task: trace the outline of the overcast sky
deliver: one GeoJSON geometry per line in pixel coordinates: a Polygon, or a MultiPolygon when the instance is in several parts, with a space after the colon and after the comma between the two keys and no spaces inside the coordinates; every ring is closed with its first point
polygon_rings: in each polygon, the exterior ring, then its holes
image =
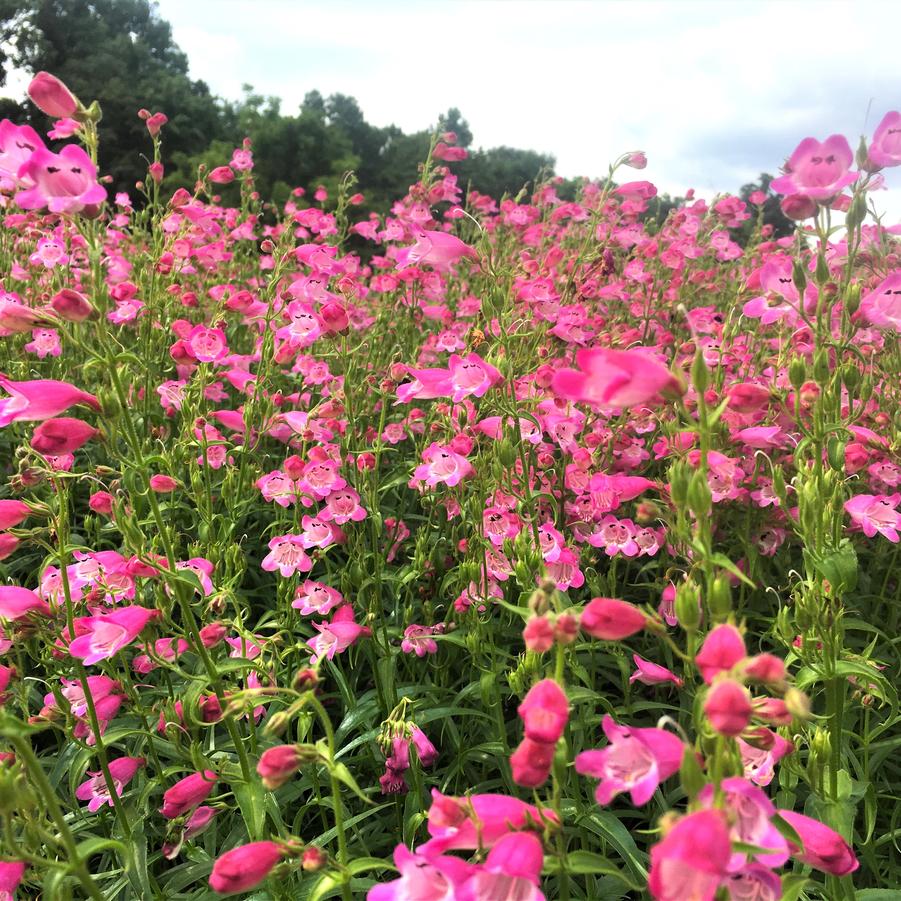
{"type": "MultiPolygon", "coordinates": [[[[370,123],[414,130],[429,126],[447,107],[458,106],[472,128],[475,146],[511,145],[554,154],[559,174],[597,176],[619,152],[643,148],[651,160],[646,175],[663,189],[679,194],[691,186],[704,193],[735,189],[764,170],[774,172],[802,137],[843,132],[853,144],[890,109],[901,109],[901,3],[792,2],[570,2],[566,0],[458,0],[293,2],[284,0],[159,0],[160,13],[172,23],[175,39],[190,57],[191,73],[224,97],[239,98],[243,82],[282,99],[284,111],[294,111],[309,89],[354,95],[370,123]]],[[[901,174],[888,180],[901,190],[901,174]]]]}

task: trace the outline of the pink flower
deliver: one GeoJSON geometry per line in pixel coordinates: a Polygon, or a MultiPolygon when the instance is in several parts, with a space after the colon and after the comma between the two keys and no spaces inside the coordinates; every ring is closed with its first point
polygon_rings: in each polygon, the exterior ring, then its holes
{"type": "Polygon", "coordinates": [[[463,257],[476,258],[475,251],[458,238],[445,232],[426,230],[416,233],[416,243],[405,250],[400,259],[399,267],[428,265],[436,270],[446,272],[463,257]]]}
{"type": "Polygon", "coordinates": [[[647,685],[657,685],[669,682],[680,688],[683,684],[683,680],[665,667],[643,659],[638,654],[633,654],[633,660],[637,668],[630,678],[630,684],[637,681],[647,685]]]}
{"type": "Polygon", "coordinates": [[[0,864],[0,901],[13,901],[17,889],[23,877],[27,865],[21,861],[2,861],[0,864]]]}
{"type": "Polygon", "coordinates": [[[875,288],[862,297],[860,305],[860,313],[868,322],[880,328],[889,328],[901,332],[901,271],[895,271],[890,274],[875,288]]]}
{"type": "MultiPolygon", "coordinates": [[[[720,786],[724,796],[726,808],[730,813],[730,837],[735,841],[765,849],[767,853],[755,855],[755,860],[771,868],[781,867],[787,860],[789,855],[788,843],[771,821],[776,812],[774,805],[760,788],[740,777],[722,779],[720,786]]],[[[699,802],[706,808],[712,808],[715,794],[713,785],[707,784],[698,795],[699,802]]],[[[737,870],[749,863],[746,853],[736,852],[732,858],[730,869],[737,870]]]]}
{"type": "Polygon", "coordinates": [[[704,711],[713,728],[722,735],[733,737],[740,735],[748,725],[753,713],[753,709],[749,692],[739,683],[729,678],[714,684],[704,701],[704,711]]]}
{"type": "Polygon", "coordinates": [[[601,779],[594,796],[599,804],[606,805],[618,794],[628,791],[634,805],[642,805],[650,799],[659,784],[679,770],[683,757],[684,747],[680,739],[671,733],[657,728],[632,728],[618,725],[611,716],[605,715],[602,726],[610,744],[602,750],[591,750],[578,754],[575,761],[576,772],[601,779]]]}
{"type": "Polygon", "coordinates": [[[853,497],[844,504],[844,509],[849,515],[854,526],[862,530],[867,537],[873,538],[878,532],[894,543],[898,543],[901,524],[901,514],[896,509],[901,500],[901,494],[896,493],[889,496],[860,494],[853,497]]]}
{"type": "Polygon", "coordinates": [[[432,636],[435,628],[415,624],[411,624],[405,628],[401,645],[402,653],[414,653],[421,658],[428,654],[436,654],[439,646],[432,636]]]}
{"type": "Polygon", "coordinates": [[[439,754],[435,746],[418,726],[413,725],[411,728],[411,741],[414,746],[421,765],[425,767],[430,767],[437,761],[439,754]]]}
{"type": "Polygon", "coordinates": [[[163,796],[163,805],[160,811],[163,816],[168,819],[173,819],[180,816],[195,807],[207,798],[212,791],[218,777],[216,773],[210,770],[205,770],[185,777],[167,790],[163,796]]]}
{"type": "Polygon", "coordinates": [[[782,885],[780,877],[765,866],[758,863],[750,863],[737,872],[729,874],[724,883],[731,901],[776,901],[782,898],[782,885]]]}
{"type": "Polygon", "coordinates": [[[260,884],[283,857],[283,847],[271,841],[261,841],[247,844],[231,850],[222,855],[215,861],[209,880],[210,887],[218,894],[227,894],[249,890],[260,884]]]}
{"type": "Polygon", "coordinates": [[[32,210],[46,207],[53,213],[77,213],[85,210],[89,213],[106,199],[106,190],[97,181],[97,170],[87,153],[81,147],[71,144],[65,146],[58,155],[39,147],[20,169],[19,178],[30,179],[34,186],[18,192],[15,200],[23,209],[32,210]]]}
{"type": "Polygon", "coordinates": [[[502,837],[489,852],[485,862],[476,868],[462,889],[454,896],[461,901],[487,901],[491,899],[515,899],[519,901],[545,901],[545,896],[540,890],[540,876],[544,859],[544,853],[541,840],[532,832],[516,832],[502,837]]]}
{"type": "Polygon", "coordinates": [[[209,327],[202,325],[195,325],[184,339],[191,353],[201,362],[217,362],[227,355],[229,351],[225,334],[222,329],[209,327]]]}
{"type": "Polygon", "coordinates": [[[159,617],[159,611],[147,609],[140,606],[128,606],[119,608],[112,613],[82,618],[77,622],[88,631],[73,640],[69,646],[71,656],[82,659],[86,666],[109,658],[135,640],[150,620],[159,617]]]}
{"type": "Polygon", "coordinates": [[[50,298],[50,306],[57,315],[68,322],[82,322],[94,315],[95,311],[89,300],[82,294],[69,288],[63,288],[50,298]]]}
{"type": "Polygon", "coordinates": [[[502,380],[500,372],[494,367],[487,363],[478,355],[470,352],[465,358],[455,354],[451,355],[449,361],[450,380],[452,389],[451,399],[457,404],[467,396],[481,397],[492,387],[502,380]]]}
{"type": "Polygon", "coordinates": [[[434,487],[442,483],[450,487],[457,485],[461,480],[472,475],[474,471],[466,457],[454,452],[450,447],[433,442],[423,452],[422,457],[424,462],[415,469],[411,487],[419,483],[434,487]]]}
{"type": "Polygon", "coordinates": [[[309,572],[313,566],[313,562],[305,552],[305,543],[302,535],[290,535],[276,536],[267,544],[271,551],[263,560],[261,564],[262,569],[271,572],[277,569],[282,577],[286,578],[297,572],[309,572]]]}
{"type": "Polygon", "coordinates": [[[41,421],[55,417],[72,406],[78,404],[87,404],[96,411],[100,411],[99,403],[94,395],[85,392],[68,383],[52,380],[36,380],[25,382],[15,382],[0,374],[0,387],[11,396],[0,401],[0,427],[8,425],[15,421],[41,421]]]}
{"type": "Polygon", "coordinates": [[[68,118],[74,116],[79,106],[78,100],[61,80],[55,76],[45,71],[39,71],[33,78],[28,87],[27,91],[30,98],[41,111],[53,118],[68,118]]]}
{"type": "Polygon", "coordinates": [[[424,855],[413,853],[402,844],[396,846],[394,853],[395,865],[400,874],[400,878],[389,883],[374,886],[367,892],[366,901],[407,901],[414,898],[418,901],[447,901],[458,896],[458,891],[471,873],[472,865],[456,857],[437,854],[424,855]]]}
{"type": "Polygon", "coordinates": [[[173,477],[163,474],[155,474],[149,480],[150,487],[155,493],[162,494],[169,493],[173,491],[177,488],[179,483],[173,477]]]}
{"type": "Polygon", "coordinates": [[[705,682],[710,685],[718,674],[729,671],[747,656],[744,639],[736,627],[725,623],[714,628],[706,637],[702,645],[700,652],[696,655],[695,662],[705,682]]]}
{"type": "Polygon", "coordinates": [[[872,142],[868,150],[868,160],[881,168],[901,165],[901,112],[891,111],[886,114],[876,128],[872,142]]]}
{"type": "Polygon", "coordinates": [[[561,737],[569,718],[569,704],[565,693],[554,679],[543,679],[531,688],[519,706],[517,711],[524,724],[526,737],[534,741],[555,744],[561,737]]]}
{"type": "Polygon", "coordinates": [[[4,118],[0,124],[0,182],[11,182],[13,186],[26,186],[30,183],[19,178],[19,171],[37,149],[46,149],[43,141],[31,126],[26,125],[18,126],[4,118]]]}
{"type": "MultiPolygon", "coordinates": [[[[88,811],[95,812],[104,805],[115,806],[104,776],[102,772],[89,773],[90,778],[76,789],[75,795],[80,801],[88,800],[88,811]]],[[[113,785],[117,796],[121,797],[124,788],[145,763],[145,759],[138,757],[121,757],[109,762],[109,771],[113,781],[113,785]]]]}
{"type": "Polygon", "coordinates": [[[604,640],[621,640],[635,634],[645,628],[648,618],[642,611],[627,602],[611,598],[593,598],[584,609],[580,621],[582,630],[594,637],[604,640]]]}
{"type": "Polygon", "coordinates": [[[851,848],[841,835],[822,823],[806,816],[788,810],[780,809],[778,813],[797,833],[803,843],[803,849],[791,845],[792,855],[801,861],[824,872],[838,876],[845,876],[857,870],[860,864],[851,848]]]}
{"type": "Polygon", "coordinates": [[[447,850],[473,850],[480,847],[491,848],[506,834],[526,828],[529,821],[539,825],[544,820],[558,821],[552,810],[538,808],[516,798],[497,794],[476,794],[463,798],[442,795],[437,789],[432,789],[433,802],[429,810],[427,828],[431,839],[418,849],[424,855],[440,854],[447,850]]]}
{"type": "Polygon", "coordinates": [[[290,780],[300,767],[301,759],[297,746],[293,744],[284,744],[269,748],[262,754],[257,766],[257,772],[265,788],[269,790],[275,790],[290,780]]]}
{"type": "Polygon", "coordinates": [[[840,135],[832,135],[822,142],[811,137],[805,138],[797,147],[785,166],[786,174],[772,181],[769,189],[778,194],[802,194],[814,200],[827,200],[839,193],[858,178],[859,173],[848,172],[854,160],[852,151],[846,139],[840,135]]]}
{"type": "Polygon", "coordinates": [[[37,426],[30,442],[32,448],[42,454],[47,455],[56,455],[73,452],[94,438],[98,434],[98,430],[78,419],[69,417],[47,419],[37,426]]]}
{"type": "Polygon", "coordinates": [[[330,493],[325,500],[325,507],[319,512],[319,519],[328,522],[334,522],[340,526],[350,521],[359,522],[366,518],[367,512],[360,504],[360,498],[356,491],[346,486],[330,493]]]}
{"type": "Polygon", "coordinates": [[[354,613],[349,604],[335,610],[331,622],[314,623],[314,627],[319,633],[305,643],[314,651],[310,662],[314,666],[324,658],[331,660],[337,653],[341,653],[353,644],[361,637],[371,635],[371,629],[357,624],[354,619],[354,613]]]}
{"type": "Polygon", "coordinates": [[[724,814],[718,810],[696,812],[684,817],[672,828],[660,842],[651,848],[651,865],[648,887],[655,901],[713,901],[719,886],[727,878],[732,849],[724,814]]]}
{"type": "Polygon", "coordinates": [[[794,751],[794,745],[774,732],[763,727],[753,730],[753,736],[749,734],[746,742],[741,736],[736,739],[742,759],[745,776],[757,785],[764,786],[770,784],[775,773],[775,765],[785,756],[794,751]],[[754,744],[749,743],[752,739],[754,744]]]}
{"type": "Polygon", "coordinates": [[[0,589],[0,619],[8,621],[15,621],[24,617],[33,611],[45,615],[50,615],[49,605],[33,591],[18,586],[2,585],[0,589]]]}
{"type": "Polygon", "coordinates": [[[260,490],[264,499],[268,502],[274,502],[286,509],[297,501],[297,487],[294,481],[282,472],[277,470],[260,477],[255,483],[256,487],[260,490]]]}
{"type": "Polygon", "coordinates": [[[544,784],[548,779],[552,765],[556,746],[548,743],[535,741],[525,736],[510,758],[510,763],[513,781],[518,785],[527,788],[537,788],[544,784]]]}
{"type": "Polygon", "coordinates": [[[607,407],[626,408],[648,403],[662,392],[675,390],[678,384],[671,372],[650,354],[636,349],[621,351],[604,348],[580,349],[575,356],[579,369],[562,369],[554,375],[552,387],[557,396],[572,400],[582,401],[607,407]]]}
{"type": "Polygon", "coordinates": [[[317,614],[324,615],[332,609],[343,603],[343,595],[335,589],[320,582],[307,580],[296,589],[292,607],[299,610],[302,615],[317,614]]]}
{"type": "Polygon", "coordinates": [[[0,500],[0,530],[4,530],[17,526],[31,514],[31,508],[25,502],[16,500],[0,500]]]}

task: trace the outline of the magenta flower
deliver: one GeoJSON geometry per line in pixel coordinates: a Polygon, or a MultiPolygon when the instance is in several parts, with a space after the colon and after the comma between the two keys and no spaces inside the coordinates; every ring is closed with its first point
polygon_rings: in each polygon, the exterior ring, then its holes
{"type": "Polygon", "coordinates": [[[415,469],[411,484],[411,488],[422,482],[431,488],[443,483],[450,487],[457,485],[460,481],[472,475],[474,471],[466,457],[453,451],[450,447],[433,442],[423,452],[422,457],[424,462],[415,469]]]}
{"type": "Polygon", "coordinates": [[[452,391],[451,398],[456,404],[468,396],[482,397],[490,388],[499,383],[502,379],[500,372],[475,353],[469,353],[465,358],[455,354],[451,355],[449,361],[450,380],[452,391]]]}
{"type": "Polygon", "coordinates": [[[309,572],[313,566],[312,560],[305,552],[305,543],[302,535],[288,535],[274,537],[268,544],[270,551],[261,564],[262,569],[266,571],[278,571],[282,577],[286,578],[297,572],[309,572]]]}
{"type": "Polygon", "coordinates": [[[599,804],[606,805],[618,794],[629,791],[633,805],[644,805],[651,797],[659,784],[679,770],[683,759],[684,747],[682,741],[670,732],[656,728],[632,728],[618,725],[610,715],[605,715],[602,725],[610,744],[602,750],[591,750],[578,754],[575,760],[576,772],[601,779],[594,796],[599,804]]]}
{"type": "Polygon", "coordinates": [[[754,736],[748,735],[749,742],[738,736],[736,740],[741,756],[746,778],[760,786],[767,786],[772,780],[775,773],[775,766],[781,759],[794,751],[794,744],[764,727],[754,730],[754,736]],[[754,744],[749,743],[752,739],[754,744]]]}
{"type": "Polygon", "coordinates": [[[718,674],[729,671],[747,656],[744,639],[737,628],[728,624],[722,624],[714,628],[706,637],[702,645],[700,652],[696,655],[695,662],[705,682],[710,685],[718,674]]]}
{"type": "Polygon", "coordinates": [[[427,654],[437,654],[438,646],[433,636],[435,628],[416,624],[411,624],[405,628],[401,645],[402,653],[413,653],[418,657],[423,657],[427,654]]]}
{"type": "Polygon", "coordinates": [[[891,111],[886,114],[876,128],[871,145],[868,150],[868,160],[880,168],[901,165],[901,112],[891,111]]]}
{"type": "Polygon", "coordinates": [[[30,82],[27,91],[30,98],[41,111],[53,118],[68,118],[74,116],[78,109],[79,104],[77,99],[67,86],[57,77],[45,71],[38,71],[30,82]]]}
{"type": "Polygon", "coordinates": [[[510,757],[510,763],[513,781],[518,785],[527,788],[537,788],[544,784],[549,777],[556,747],[552,744],[536,741],[525,736],[510,757]]]}
{"type": "Polygon", "coordinates": [[[569,704],[565,693],[554,679],[543,679],[531,688],[519,706],[517,711],[524,724],[526,737],[534,741],[555,745],[562,735],[569,718],[569,704]]]}
{"type": "Polygon", "coordinates": [[[423,230],[416,233],[416,242],[403,253],[398,267],[427,265],[438,271],[447,272],[463,257],[476,258],[475,250],[456,237],[445,232],[428,230],[423,230]]]}
{"type": "Polygon", "coordinates": [[[111,613],[90,617],[84,617],[77,621],[79,625],[88,631],[73,640],[69,646],[71,656],[82,659],[86,666],[109,658],[135,640],[150,620],[159,617],[159,611],[138,606],[120,607],[111,613]]]}
{"type": "Polygon", "coordinates": [[[0,589],[0,620],[15,621],[24,617],[33,612],[43,615],[50,615],[50,606],[32,590],[17,586],[2,585],[0,589]]]}
{"type": "MultiPolygon", "coordinates": [[[[75,795],[79,800],[88,801],[88,811],[95,812],[105,805],[115,806],[104,776],[102,772],[86,773],[90,778],[76,789],[75,795]]],[[[113,785],[117,796],[121,797],[124,788],[145,763],[145,759],[138,757],[121,757],[109,762],[109,771],[113,781],[113,785]]]]}
{"type": "Polygon", "coordinates": [[[751,863],[736,872],[730,874],[723,883],[728,891],[730,901],[779,901],[782,897],[782,884],[779,876],[762,864],[756,863],[751,863]]]}
{"type": "Polygon", "coordinates": [[[863,531],[868,538],[874,537],[877,533],[881,534],[893,543],[898,543],[901,526],[901,514],[896,509],[901,501],[901,494],[896,493],[889,496],[861,494],[853,497],[844,504],[844,509],[849,515],[854,526],[863,531]]]}
{"type": "Polygon", "coordinates": [[[261,841],[247,844],[233,849],[220,856],[215,862],[209,880],[210,887],[217,893],[228,894],[249,890],[260,884],[283,857],[284,852],[282,846],[270,841],[261,841]]]}
{"type": "Polygon", "coordinates": [[[320,582],[307,580],[296,589],[292,607],[299,610],[302,615],[316,614],[323,615],[343,603],[343,595],[335,589],[320,582]]]}
{"type": "Polygon", "coordinates": [[[891,329],[901,332],[901,271],[895,271],[890,274],[875,288],[863,296],[860,305],[860,313],[868,322],[880,328],[891,329]]]}
{"type": "Polygon", "coordinates": [[[0,861],[0,901],[13,901],[17,889],[24,875],[26,864],[21,861],[0,861]]]}
{"type": "Polygon", "coordinates": [[[22,522],[31,514],[31,509],[28,504],[17,500],[0,500],[0,530],[5,530],[14,527],[22,522]]]}
{"type": "Polygon", "coordinates": [[[458,897],[458,891],[471,874],[473,866],[456,857],[437,854],[424,855],[411,852],[402,844],[396,846],[394,853],[395,865],[400,874],[400,878],[389,883],[374,886],[367,892],[366,901],[406,901],[413,898],[423,901],[443,901],[458,897]]]}
{"type": "Polygon", "coordinates": [[[95,396],[83,391],[68,383],[52,380],[36,380],[25,382],[15,382],[0,374],[0,386],[10,397],[0,400],[0,428],[16,421],[43,421],[57,416],[73,405],[84,404],[99,412],[101,407],[95,396]]]}
{"type": "Polygon", "coordinates": [[[73,452],[94,438],[98,434],[98,430],[79,419],[68,417],[46,419],[36,427],[30,442],[32,448],[42,454],[47,455],[56,455],[73,452]]]}
{"type": "Polygon", "coordinates": [[[630,684],[637,681],[647,685],[657,685],[671,683],[678,687],[683,686],[683,680],[667,668],[642,658],[638,654],[633,654],[633,660],[636,666],[636,670],[630,677],[630,684]]]}
{"type": "Polygon", "coordinates": [[[540,876],[544,858],[544,853],[541,841],[533,832],[515,832],[502,837],[489,852],[483,865],[475,868],[469,879],[455,897],[462,901],[486,901],[490,899],[515,899],[519,901],[545,901],[545,896],[540,889],[540,876]]]}
{"type": "Polygon", "coordinates": [[[335,610],[330,622],[313,623],[318,634],[305,642],[313,652],[310,663],[314,666],[324,658],[331,660],[336,654],[341,653],[353,644],[361,637],[371,635],[371,628],[358,625],[355,621],[353,610],[348,604],[335,610]]]}
{"type": "Polygon", "coordinates": [[[769,187],[773,192],[786,195],[801,194],[815,200],[825,201],[840,193],[842,189],[851,184],[858,178],[859,173],[849,171],[854,159],[851,149],[845,137],[835,134],[820,142],[811,137],[805,138],[797,147],[785,166],[785,175],[772,181],[769,187]]]}
{"type": "Polygon", "coordinates": [[[427,827],[431,839],[419,848],[419,852],[424,855],[440,854],[447,850],[473,850],[480,847],[491,848],[506,834],[526,828],[529,822],[539,824],[544,820],[558,821],[552,810],[538,808],[516,798],[497,794],[475,794],[465,798],[443,795],[436,789],[432,789],[432,804],[429,810],[427,827]]]}
{"type": "Polygon", "coordinates": [[[817,820],[788,810],[780,809],[777,813],[792,826],[803,842],[803,848],[791,847],[792,856],[805,863],[824,872],[838,876],[843,876],[858,870],[859,863],[851,848],[841,835],[817,820]]]}
{"type": "Polygon", "coordinates": [[[724,814],[718,810],[696,812],[684,817],[672,828],[660,842],[651,848],[651,865],[648,886],[654,901],[713,901],[719,887],[728,876],[732,849],[724,814]]]}
{"type": "Polygon", "coordinates": [[[713,728],[722,735],[733,737],[740,735],[749,724],[754,710],[749,692],[738,682],[731,679],[725,679],[715,683],[710,690],[704,702],[704,712],[713,728]]]}
{"type": "Polygon", "coordinates": [[[43,141],[31,126],[26,125],[18,126],[4,118],[0,123],[0,182],[8,182],[17,187],[27,186],[30,182],[20,179],[19,172],[34,152],[40,149],[47,150],[43,141]]]}
{"type": "Polygon", "coordinates": [[[342,525],[350,521],[359,522],[366,518],[368,512],[360,505],[360,497],[356,491],[348,487],[344,487],[336,490],[329,494],[325,500],[325,505],[318,515],[321,520],[342,525]]]}
{"type": "Polygon", "coordinates": [[[58,155],[43,148],[37,149],[19,171],[19,177],[32,180],[33,186],[20,191],[16,195],[16,201],[22,209],[33,210],[47,207],[52,213],[75,213],[85,211],[89,213],[106,200],[106,190],[97,181],[97,170],[87,153],[80,147],[71,144],[65,146],[58,155]]]}
{"type": "Polygon", "coordinates": [[[648,617],[636,607],[622,600],[610,598],[593,598],[585,608],[580,619],[581,629],[593,637],[605,640],[621,640],[631,636],[644,629],[648,621],[648,617]]]}
{"type": "MultiPolygon", "coordinates": [[[[722,780],[721,785],[727,810],[730,814],[730,837],[735,841],[765,849],[767,853],[755,855],[755,860],[771,868],[781,867],[788,859],[789,853],[788,843],[771,821],[776,812],[774,805],[760,788],[739,776],[722,780]]],[[[712,808],[714,799],[714,785],[706,785],[697,798],[706,808],[712,808]]],[[[736,852],[732,858],[730,869],[735,871],[749,863],[746,853],[736,852]]]]}
{"type": "Polygon", "coordinates": [[[217,774],[209,769],[189,775],[180,780],[163,794],[163,805],[160,811],[163,816],[168,819],[173,819],[180,816],[198,805],[206,799],[212,791],[218,778],[217,774]]]}
{"type": "Polygon", "coordinates": [[[580,349],[575,356],[579,369],[562,369],[554,375],[552,387],[558,396],[571,400],[582,401],[605,407],[628,408],[647,403],[663,392],[674,391],[679,385],[671,372],[650,353],[635,349],[622,351],[605,348],[580,349]]]}

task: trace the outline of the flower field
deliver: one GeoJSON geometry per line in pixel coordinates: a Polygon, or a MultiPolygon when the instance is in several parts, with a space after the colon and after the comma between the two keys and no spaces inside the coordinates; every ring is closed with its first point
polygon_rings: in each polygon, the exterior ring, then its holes
{"type": "Polygon", "coordinates": [[[279,209],[255,193],[253,148],[247,140],[189,190],[164,191],[166,115],[146,111],[148,174],[132,196],[108,192],[95,161],[104,134],[98,105],[85,106],[54,76],[39,72],[28,90],[51,135],[5,120],[0,125],[0,441],[4,463],[0,508],[0,899],[366,899],[370,901],[599,901],[648,898],[664,901],[898,901],[901,879],[898,694],[901,496],[901,227],[881,222],[869,203],[886,167],[901,165],[901,113],[889,113],[855,153],[844,136],[802,140],[771,187],[797,232],[778,240],[763,220],[764,194],[685,200],[661,221],[648,214],[657,188],[641,178],[645,154],[626,153],[574,200],[560,199],[553,179],[504,199],[465,190],[452,171],[467,152],[442,133],[387,216],[370,213],[350,174],[337,193],[296,191],[279,209]]]}

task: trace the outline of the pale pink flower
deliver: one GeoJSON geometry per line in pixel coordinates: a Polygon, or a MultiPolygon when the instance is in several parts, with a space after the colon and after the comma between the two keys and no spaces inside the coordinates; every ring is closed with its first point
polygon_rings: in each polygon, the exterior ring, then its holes
{"type": "Polygon", "coordinates": [[[297,572],[309,572],[312,568],[313,562],[305,552],[304,538],[300,535],[289,534],[275,537],[267,543],[270,551],[261,564],[262,569],[266,571],[278,571],[282,577],[286,578],[297,572]]]}
{"type": "Polygon", "coordinates": [[[877,495],[859,494],[844,503],[844,509],[849,515],[854,527],[861,530],[869,539],[879,533],[894,543],[898,543],[901,526],[901,514],[896,509],[901,501],[901,492],[890,495],[877,495]]]}
{"type": "MultiPolygon", "coordinates": [[[[86,773],[90,778],[76,789],[75,795],[79,800],[88,801],[88,810],[93,813],[105,805],[115,806],[103,772],[86,773]]],[[[145,763],[145,759],[140,757],[121,757],[109,762],[109,771],[113,782],[113,786],[117,796],[121,797],[124,788],[145,763]]]]}

